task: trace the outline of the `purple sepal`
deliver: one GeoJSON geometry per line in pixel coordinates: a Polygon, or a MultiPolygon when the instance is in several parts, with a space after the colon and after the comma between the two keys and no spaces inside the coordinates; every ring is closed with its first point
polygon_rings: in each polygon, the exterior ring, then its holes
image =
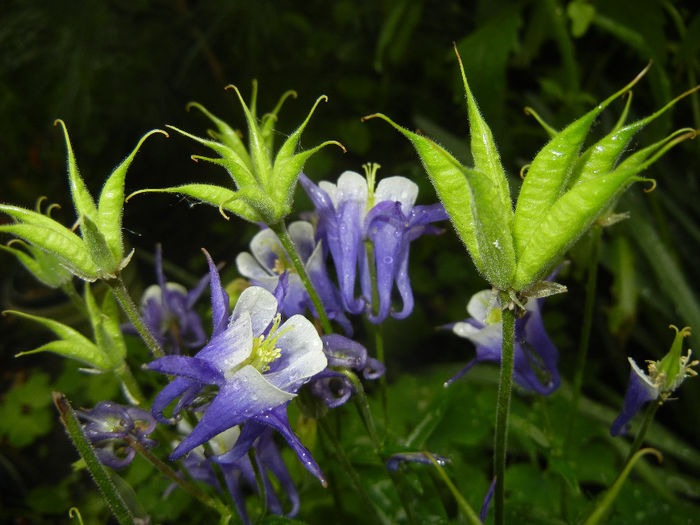
{"type": "Polygon", "coordinates": [[[152,415],[145,411],[135,407],[121,405],[108,401],[98,403],[93,409],[76,411],[77,417],[83,421],[83,430],[86,437],[94,446],[99,460],[105,465],[115,469],[120,469],[129,465],[134,458],[135,452],[124,440],[128,436],[133,438],[146,448],[154,448],[158,442],[146,437],[152,433],[156,426],[156,422],[152,415]]]}
{"type": "MultiPolygon", "coordinates": [[[[431,459],[427,457],[424,452],[405,452],[394,454],[385,462],[387,469],[391,471],[397,471],[402,464],[409,463],[416,463],[432,465],[431,459]]],[[[432,457],[439,465],[443,466],[450,462],[449,458],[430,453],[432,457]]]]}
{"type": "Polygon", "coordinates": [[[496,478],[494,477],[490,485],[482,505],[479,516],[481,522],[485,522],[487,517],[491,501],[495,490],[496,482],[496,478]]]}
{"type": "Polygon", "coordinates": [[[659,389],[653,385],[644,372],[638,367],[634,361],[630,358],[630,363],[631,367],[628,387],[625,396],[622,410],[611,426],[610,433],[613,436],[618,436],[627,430],[628,423],[645,403],[656,400],[659,396],[659,389]]]}
{"type": "Polygon", "coordinates": [[[321,399],[328,408],[335,408],[346,403],[355,392],[354,386],[350,380],[340,373],[330,371],[324,372],[318,375],[324,374],[324,377],[317,377],[312,381],[310,386],[312,393],[321,399]]]}

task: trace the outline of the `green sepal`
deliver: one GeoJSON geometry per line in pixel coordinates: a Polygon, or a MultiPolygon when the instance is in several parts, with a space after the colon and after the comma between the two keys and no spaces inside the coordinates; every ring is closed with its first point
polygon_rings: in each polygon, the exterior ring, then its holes
{"type": "Polygon", "coordinates": [[[522,255],[530,243],[540,231],[540,223],[553,205],[566,189],[579,155],[579,151],[594,120],[608,105],[636,84],[647,70],[648,66],[639,75],[623,88],[608,98],[586,114],[572,123],[551,139],[533,159],[521,188],[516,207],[513,228],[516,252],[518,258],[522,255]]]}
{"type": "Polygon", "coordinates": [[[668,110],[684,97],[700,89],[698,86],[680,95],[652,114],[645,118],[623,127],[616,126],[608,135],[590,147],[582,156],[585,161],[575,179],[575,183],[582,182],[598,176],[611,170],[636,133],[668,110]]]}
{"type": "Polygon", "coordinates": [[[555,263],[563,254],[608,207],[612,201],[632,183],[641,179],[637,175],[672,147],[682,141],[695,136],[695,131],[682,129],[675,132],[664,139],[635,153],[620,163],[614,171],[576,184],[551,207],[539,224],[536,241],[529,244],[525,250],[518,258],[514,289],[523,290],[547,273],[555,263]]]}
{"type": "MultiPolygon", "coordinates": [[[[216,126],[218,131],[208,130],[209,135],[217,141],[231,149],[237,159],[247,170],[252,178],[253,170],[253,165],[245,146],[242,141],[238,132],[232,128],[224,121],[213,114],[202,105],[195,102],[190,102],[186,108],[188,110],[193,107],[197,109],[210,119],[216,126]]],[[[177,131],[196,140],[201,140],[178,129],[177,131]]],[[[210,142],[205,145],[213,148],[210,142]]]]}
{"type": "Polygon", "coordinates": [[[226,89],[232,88],[238,97],[245,115],[248,127],[249,153],[253,167],[253,172],[256,173],[259,183],[264,186],[269,185],[272,174],[271,156],[272,152],[268,148],[260,130],[255,115],[255,101],[257,93],[257,83],[254,84],[254,94],[251,104],[252,112],[247,106],[240,92],[236,86],[232,85],[227,86],[226,89]]]}
{"type": "Polygon", "coordinates": [[[18,353],[14,357],[19,357],[47,351],[83,362],[98,370],[104,371],[111,370],[113,363],[94,343],[72,328],[57,321],[13,310],[8,310],[4,312],[34,321],[53,331],[61,339],[50,342],[35,349],[18,353]]]}
{"type": "Polygon", "coordinates": [[[8,232],[56,256],[63,266],[72,273],[87,281],[95,281],[98,277],[98,271],[91,258],[87,247],[79,237],[66,228],[57,223],[54,224],[62,229],[47,227],[43,225],[26,223],[9,224],[0,226],[0,231],[8,232]]]}
{"type": "Polygon", "coordinates": [[[136,154],[146,139],[153,134],[161,133],[168,137],[167,133],[161,130],[151,130],[142,137],[133,150],[112,173],[106,181],[100,194],[96,218],[97,227],[103,236],[115,261],[120,261],[124,258],[122,234],[122,220],[124,201],[124,189],[126,173],[136,154]]]}
{"type": "Polygon", "coordinates": [[[64,135],[67,151],[67,156],[69,183],[72,198],[77,216],[86,215],[97,216],[97,209],[95,203],[84,182],[79,172],[65,123],[58,118],[53,125],[60,125],[64,135]]]}
{"type": "Polygon", "coordinates": [[[307,159],[321,149],[329,145],[338,145],[344,152],[346,151],[342,144],[336,141],[331,140],[323,143],[315,147],[290,156],[283,158],[278,154],[275,160],[274,169],[274,184],[272,189],[274,202],[280,202],[284,203],[279,220],[291,212],[294,194],[299,176],[307,159]]]}
{"type": "Polygon", "coordinates": [[[663,382],[660,386],[661,392],[672,392],[682,383],[686,376],[686,368],[682,360],[683,339],[691,335],[691,331],[688,326],[680,330],[676,326],[671,326],[676,332],[673,342],[669,351],[656,365],[656,371],[659,377],[663,377],[663,382]]]}
{"type": "Polygon", "coordinates": [[[512,204],[509,186],[491,130],[483,118],[479,110],[475,99],[468,85],[461,58],[455,44],[455,50],[458,60],[467,102],[471,141],[471,152],[475,170],[487,175],[497,190],[501,208],[510,210],[512,216],[512,204]]]}
{"type": "Polygon", "coordinates": [[[174,187],[158,189],[145,189],[137,191],[128,196],[127,200],[138,194],[155,192],[181,194],[191,197],[213,206],[230,212],[252,222],[259,222],[263,220],[256,210],[242,200],[236,199],[237,192],[231,190],[220,186],[207,184],[188,184],[174,187]]]}
{"type": "Polygon", "coordinates": [[[475,230],[478,247],[482,262],[482,271],[489,283],[501,290],[510,289],[516,266],[512,234],[512,221],[513,217],[512,206],[508,205],[503,206],[501,188],[482,172],[464,167],[463,171],[468,181],[471,192],[472,214],[476,226],[475,230]]]}
{"type": "Polygon", "coordinates": [[[4,250],[14,255],[26,269],[36,277],[42,283],[52,288],[58,288],[70,281],[72,276],[70,272],[61,264],[59,259],[53,254],[49,252],[45,252],[38,248],[19,239],[13,239],[12,244],[21,244],[29,253],[29,254],[22,250],[16,249],[8,245],[0,245],[0,249],[4,250]]]}
{"type": "Polygon", "coordinates": [[[201,138],[168,124],[167,127],[201,144],[210,148],[222,156],[220,159],[206,157],[195,155],[191,158],[196,161],[203,160],[222,166],[227,170],[233,181],[237,189],[259,184],[247,153],[243,156],[239,155],[238,151],[226,145],[213,140],[201,138]]]}
{"type": "Polygon", "coordinates": [[[107,369],[113,370],[122,365],[126,354],[126,347],[122,337],[118,322],[119,316],[119,311],[113,295],[110,290],[107,292],[103,301],[102,308],[99,308],[89,285],[85,285],[85,302],[92,327],[96,345],[103,355],[108,363],[107,369]]]}
{"type": "Polygon", "coordinates": [[[92,260],[97,268],[98,277],[110,279],[116,277],[116,273],[119,269],[121,260],[115,258],[110,249],[104,236],[94,221],[89,216],[82,216],[79,220],[83,240],[92,260]]]}
{"type": "Polygon", "coordinates": [[[261,120],[262,127],[261,128],[261,135],[269,151],[273,151],[274,129],[274,125],[277,120],[277,116],[287,98],[292,97],[297,98],[297,93],[293,90],[287,90],[280,98],[273,111],[264,115],[261,120]]]}
{"type": "Polygon", "coordinates": [[[475,264],[480,271],[484,274],[483,264],[476,236],[476,225],[473,214],[472,193],[462,166],[452,155],[439,145],[428,138],[410,131],[393,122],[390,118],[383,114],[377,112],[362,119],[380,118],[388,123],[405,136],[414,146],[433,185],[449,216],[460,238],[465,245],[475,264]]]}

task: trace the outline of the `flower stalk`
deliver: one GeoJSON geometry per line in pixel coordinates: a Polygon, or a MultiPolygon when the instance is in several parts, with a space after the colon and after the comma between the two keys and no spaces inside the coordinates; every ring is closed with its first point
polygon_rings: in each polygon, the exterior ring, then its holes
{"type": "MultiPolygon", "coordinates": [[[[495,525],[504,525],[505,475],[508,421],[511,398],[513,377],[515,308],[504,308],[502,312],[503,330],[502,357],[499,380],[497,403],[494,456],[494,474],[496,478],[496,484],[494,496],[495,518],[495,525]]],[[[508,299],[504,297],[504,302],[508,299]]]]}
{"type": "Polygon", "coordinates": [[[136,329],[144,342],[155,358],[164,356],[163,350],[148,329],[144,324],[140,314],[129,293],[120,274],[115,280],[107,281],[122,309],[136,329]]]}
{"type": "Polygon", "coordinates": [[[270,225],[270,227],[278,237],[284,248],[288,254],[295,269],[306,289],[318,314],[324,332],[328,334],[334,333],[332,327],[319,296],[310,280],[299,255],[295,245],[288,232],[284,220],[277,223],[270,225]]]}

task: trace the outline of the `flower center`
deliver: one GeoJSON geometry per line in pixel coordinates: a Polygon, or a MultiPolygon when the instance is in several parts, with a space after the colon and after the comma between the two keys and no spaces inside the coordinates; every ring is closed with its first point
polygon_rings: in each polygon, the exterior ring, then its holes
{"type": "Polygon", "coordinates": [[[253,347],[250,355],[239,367],[247,365],[252,366],[262,373],[266,372],[270,370],[270,364],[281,356],[282,350],[275,345],[280,336],[292,327],[289,327],[284,330],[278,331],[278,328],[281,321],[281,317],[279,313],[275,317],[272,325],[267,336],[261,335],[253,339],[253,347]]]}

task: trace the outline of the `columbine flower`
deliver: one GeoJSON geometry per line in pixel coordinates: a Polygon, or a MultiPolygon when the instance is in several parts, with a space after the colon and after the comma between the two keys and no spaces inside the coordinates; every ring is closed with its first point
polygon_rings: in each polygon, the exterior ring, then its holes
{"type": "Polygon", "coordinates": [[[370,264],[375,264],[378,296],[378,311],[369,313],[370,322],[380,323],[389,315],[392,291],[395,285],[403,302],[402,309],[391,314],[398,319],[406,318],[413,309],[413,297],[408,274],[409,243],[425,233],[438,233],[442,230],[428,224],[448,217],[441,204],[426,206],[414,206],[418,189],[417,185],[404,177],[394,176],[381,180],[375,190],[374,181],[378,165],[365,165],[366,178],[355,172],[345,171],[339,178],[336,185],[322,180],[318,186],[302,174],[300,182],[316,207],[319,218],[317,236],[331,253],[336,269],[344,308],[351,313],[360,313],[372,305],[372,288],[370,264]],[[355,287],[358,272],[363,297],[355,298],[355,287]],[[366,241],[371,241],[373,248],[373,262],[368,261],[366,241]]]}
{"type": "Polygon", "coordinates": [[[152,448],[158,443],[147,437],[156,428],[156,422],[150,413],[135,407],[124,406],[111,402],[100,402],[93,409],[77,411],[77,416],[85,422],[83,429],[87,438],[95,447],[97,458],[105,465],[115,469],[122,469],[129,465],[135,456],[135,450],[129,447],[125,439],[130,436],[146,448],[152,448]]]}
{"type": "MultiPolygon", "coordinates": [[[[284,316],[290,317],[296,314],[305,314],[307,307],[316,318],[318,315],[308,294],[287,253],[274,232],[270,228],[265,228],[254,236],[250,244],[251,253],[244,252],[239,254],[235,260],[239,272],[253,283],[274,293],[279,283],[280,275],[289,271],[287,290],[281,303],[280,310],[284,316]]],[[[346,333],[352,334],[352,326],[343,312],[338,291],[332,283],[325,267],[322,243],[314,240],[313,224],[303,221],[295,221],[288,227],[289,234],[295,245],[307,273],[324,306],[329,318],[338,321],[346,333]]]]}
{"type": "MultiPolygon", "coordinates": [[[[183,345],[189,348],[199,348],[205,344],[206,338],[200,317],[193,307],[205,288],[209,280],[209,274],[202,278],[194,289],[188,291],[180,284],[166,281],[162,266],[162,247],[157,244],[155,258],[157,284],[149,286],[145,291],[141,299],[141,310],[144,323],[161,347],[165,348],[168,353],[181,354],[183,345]]],[[[133,325],[129,324],[122,328],[127,332],[137,334],[133,325]]]]}
{"type": "MultiPolygon", "coordinates": [[[[292,479],[273,439],[272,430],[268,427],[251,443],[246,443],[246,448],[254,448],[257,470],[261,473],[267,509],[274,514],[292,517],[297,514],[299,507],[299,495],[292,479]],[[291,504],[289,511],[285,512],[270,478],[270,473],[274,476],[291,504]]],[[[247,513],[243,491],[244,485],[257,492],[258,488],[254,468],[249,457],[244,450],[241,456],[229,462],[215,461],[220,464],[226,486],[236,506],[237,511],[244,525],[249,525],[251,521],[247,513]]],[[[203,446],[198,446],[185,457],[182,464],[192,478],[220,490],[220,485],[214,470],[212,458],[205,455],[203,446]]],[[[226,430],[208,442],[214,453],[220,455],[232,449],[238,442],[241,434],[239,426],[226,430]]],[[[182,421],[177,426],[182,430],[183,426],[189,432],[190,427],[182,421]]],[[[173,484],[165,494],[169,494],[177,485],[173,484]]]]}
{"type": "Polygon", "coordinates": [[[691,367],[697,365],[699,361],[690,361],[691,349],[686,355],[682,357],[682,339],[690,335],[690,328],[686,327],[679,331],[676,327],[672,326],[676,333],[671,349],[661,361],[648,361],[648,375],[643,372],[632,358],[628,358],[631,366],[629,385],[626,393],[622,410],[611,426],[610,435],[615,436],[620,435],[626,429],[627,424],[645,403],[658,400],[661,405],[680,385],[686,377],[698,375],[691,367]]]}
{"type": "Polygon", "coordinates": [[[377,360],[368,356],[364,346],[346,337],[336,334],[329,334],[321,337],[323,344],[323,349],[328,361],[328,368],[315,376],[312,380],[310,386],[312,392],[321,399],[330,409],[343,405],[355,392],[355,387],[347,376],[333,369],[335,367],[353,370],[361,373],[365,379],[372,380],[380,378],[386,372],[383,364],[377,360]]]}
{"type": "MultiPolygon", "coordinates": [[[[540,300],[531,300],[526,303],[526,313],[515,321],[514,360],[514,379],[522,387],[545,395],[554,391],[560,385],[560,377],[557,369],[558,351],[546,334],[540,313],[540,300]]],[[[457,374],[446,382],[446,386],[460,378],[477,363],[488,361],[500,363],[502,354],[502,328],[501,313],[497,292],[493,290],[484,290],[473,295],[468,304],[467,309],[471,317],[464,321],[455,323],[450,326],[454,333],[471,341],[476,345],[476,357],[471,361],[457,374]]]]}
{"type": "Polygon", "coordinates": [[[215,394],[195,428],[177,447],[171,455],[171,459],[178,459],[191,450],[231,427],[243,424],[242,435],[251,444],[269,425],[279,431],[295,451],[306,468],[324,482],[322,473],[310,454],[290,428],[285,408],[301,386],[328,365],[320,338],[310,321],[297,314],[281,324],[277,301],[271,293],[259,286],[244,289],[227,323],[228,297],[221,285],[218,273],[208,253],[214,327],[212,339],[195,357],[165,356],[145,365],[150,369],[177,377],[159,393],[154,402],[152,412],[157,419],[164,421],[163,410],[176,398],[181,397],[173,411],[173,415],[192,403],[197,395],[207,386],[215,387],[215,394]]]}

